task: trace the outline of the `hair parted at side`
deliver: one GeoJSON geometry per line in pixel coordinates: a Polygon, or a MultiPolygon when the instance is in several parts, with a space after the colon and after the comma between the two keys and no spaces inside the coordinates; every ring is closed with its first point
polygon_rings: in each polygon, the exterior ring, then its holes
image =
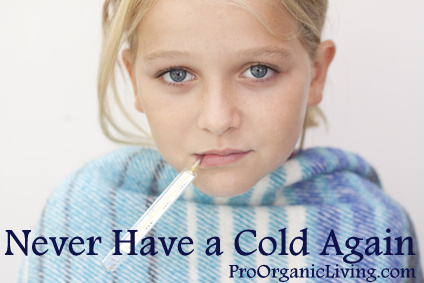
{"type": "MultiPolygon", "coordinates": [[[[117,81],[118,74],[124,75],[121,60],[119,56],[124,45],[129,48],[132,60],[136,57],[137,42],[137,26],[158,0],[105,0],[103,7],[102,25],[103,31],[103,40],[99,66],[97,88],[99,104],[99,115],[102,131],[111,140],[123,143],[152,145],[153,141],[150,136],[129,113],[118,94],[117,81]],[[132,132],[121,127],[112,113],[111,105],[116,105],[125,119],[135,128],[136,132],[132,132]]],[[[296,35],[309,54],[313,59],[321,40],[321,34],[325,22],[328,3],[328,0],[267,0],[268,3],[278,4],[295,20],[298,30],[296,35]]],[[[325,122],[325,118],[318,107],[314,106],[307,109],[301,142],[303,145],[304,132],[306,128],[318,125],[317,117],[321,117],[325,122]]],[[[252,12],[249,6],[242,0],[231,0],[232,4],[238,4],[252,12]]],[[[206,0],[212,2],[214,0],[206,0]]]]}

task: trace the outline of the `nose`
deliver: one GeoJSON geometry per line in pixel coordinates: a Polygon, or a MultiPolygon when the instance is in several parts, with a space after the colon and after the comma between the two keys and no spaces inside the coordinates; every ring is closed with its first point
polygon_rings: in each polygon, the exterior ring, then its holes
{"type": "Polygon", "coordinates": [[[232,129],[239,128],[241,121],[241,115],[239,109],[239,98],[235,86],[230,85],[232,83],[216,82],[214,83],[205,84],[202,90],[201,99],[202,108],[198,120],[198,127],[219,136],[232,129]]]}

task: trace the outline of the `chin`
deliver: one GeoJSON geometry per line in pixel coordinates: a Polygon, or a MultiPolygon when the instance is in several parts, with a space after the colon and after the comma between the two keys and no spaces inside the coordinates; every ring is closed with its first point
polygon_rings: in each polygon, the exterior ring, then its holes
{"type": "Polygon", "coordinates": [[[248,180],[238,181],[232,179],[226,182],[218,182],[214,181],[208,182],[207,180],[203,180],[195,180],[194,184],[199,190],[208,195],[215,197],[226,197],[224,198],[234,197],[245,193],[249,191],[253,187],[255,183],[250,184],[250,182],[245,182],[248,180]]]}

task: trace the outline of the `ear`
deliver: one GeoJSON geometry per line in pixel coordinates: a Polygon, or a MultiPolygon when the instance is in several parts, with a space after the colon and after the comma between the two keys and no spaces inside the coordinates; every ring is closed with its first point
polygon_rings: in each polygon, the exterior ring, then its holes
{"type": "Polygon", "coordinates": [[[309,94],[308,101],[308,106],[314,106],[320,103],[322,99],[322,95],[326,79],[328,68],[334,57],[336,48],[333,41],[328,40],[323,42],[318,46],[316,56],[313,62],[313,66],[312,77],[309,94]]]}
{"type": "Polygon", "coordinates": [[[135,106],[138,111],[143,112],[144,112],[143,109],[140,96],[138,92],[137,82],[135,76],[133,63],[131,59],[131,54],[129,49],[126,49],[122,51],[122,58],[127,71],[131,80],[135,96],[136,101],[135,102],[135,106]]]}

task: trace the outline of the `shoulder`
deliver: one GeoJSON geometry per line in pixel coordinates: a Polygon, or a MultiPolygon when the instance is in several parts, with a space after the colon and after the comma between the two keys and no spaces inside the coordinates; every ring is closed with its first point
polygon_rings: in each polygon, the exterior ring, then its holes
{"type": "Polygon", "coordinates": [[[353,177],[350,179],[361,179],[377,187],[381,187],[381,185],[377,172],[372,165],[359,155],[352,152],[340,149],[328,147],[314,147],[297,152],[292,159],[287,162],[285,166],[288,171],[295,170],[299,170],[302,175],[298,178],[302,181],[319,177],[326,175],[337,175],[341,174],[353,177]]]}
{"type": "Polygon", "coordinates": [[[51,198],[56,198],[71,191],[75,193],[83,190],[84,194],[91,193],[100,193],[107,188],[116,187],[122,187],[128,180],[137,182],[150,181],[152,177],[155,168],[162,160],[160,155],[156,150],[149,148],[132,146],[134,147],[124,147],[106,154],[88,162],[73,172],[65,178],[52,195],[51,198]]]}
{"type": "MultiPolygon", "coordinates": [[[[291,167],[296,168],[300,171],[299,176],[300,182],[295,183],[293,187],[298,188],[309,187],[308,193],[319,195],[318,199],[328,204],[338,205],[342,204],[349,205],[352,210],[365,212],[380,219],[387,219],[387,221],[398,221],[406,226],[410,225],[406,212],[392,197],[385,192],[381,185],[377,172],[371,164],[358,154],[348,151],[340,149],[324,147],[317,147],[304,150],[295,155],[293,159],[295,166],[288,164],[288,170],[292,170],[291,167]]],[[[311,200],[316,200],[312,196],[311,200]]]]}
{"type": "MultiPolygon", "coordinates": [[[[142,147],[124,147],[88,162],[68,176],[57,188],[50,197],[45,205],[34,233],[35,237],[42,236],[46,238],[54,237],[58,239],[79,237],[85,241],[92,237],[110,241],[113,230],[127,228],[135,222],[135,217],[139,216],[148,203],[149,193],[158,165],[163,163],[161,156],[156,150],[142,147]]],[[[75,257],[66,248],[61,252],[61,256],[57,256],[55,246],[48,240],[47,253],[41,257],[31,253],[28,257],[27,269],[29,282],[41,282],[40,277],[48,280],[45,282],[58,282],[65,278],[74,278],[79,282],[83,282],[86,275],[95,273],[104,278],[110,277],[99,264],[99,257],[91,256],[82,256],[75,260],[70,260],[75,257]],[[82,272],[72,273],[68,266],[73,266],[82,272]],[[64,274],[58,274],[56,270],[64,270],[64,274]]],[[[106,254],[109,244],[98,246],[97,252],[102,255],[106,254]]],[[[103,282],[108,282],[106,278],[103,282]]]]}
{"type": "MultiPolygon", "coordinates": [[[[47,201],[40,219],[40,224],[49,223],[49,227],[64,227],[67,223],[90,222],[94,219],[101,219],[108,216],[114,208],[117,202],[124,205],[137,197],[140,203],[143,203],[149,192],[155,173],[156,167],[163,161],[160,155],[156,150],[143,147],[125,147],[95,159],[87,163],[69,175],[55,190],[47,201]]],[[[80,226],[74,226],[75,230],[80,230],[80,226]]],[[[63,228],[65,233],[69,232],[63,228]]]]}

